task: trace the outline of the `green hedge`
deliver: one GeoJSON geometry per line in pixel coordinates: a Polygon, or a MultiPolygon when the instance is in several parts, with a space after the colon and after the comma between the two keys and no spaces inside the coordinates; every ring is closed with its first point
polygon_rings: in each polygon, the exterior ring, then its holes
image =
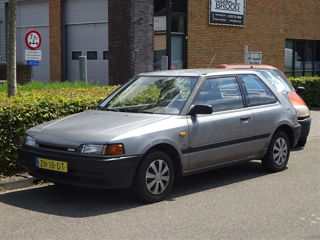
{"type": "Polygon", "coordinates": [[[117,88],[118,86],[112,87],[108,86],[106,87],[80,88],[78,89],[61,89],[57,90],[51,89],[44,90],[22,91],[18,93],[18,95],[12,98],[7,98],[5,92],[0,92],[0,175],[11,175],[22,170],[18,163],[17,151],[21,143],[22,137],[25,131],[31,127],[47,121],[86,110],[95,106],[100,98],[104,98],[117,88]]]}
{"type": "Polygon", "coordinates": [[[289,78],[290,81],[295,89],[300,86],[305,87],[306,91],[305,92],[300,94],[301,96],[305,101],[308,106],[315,107],[319,107],[320,105],[320,76],[315,76],[317,77],[305,77],[293,78],[289,78]]]}

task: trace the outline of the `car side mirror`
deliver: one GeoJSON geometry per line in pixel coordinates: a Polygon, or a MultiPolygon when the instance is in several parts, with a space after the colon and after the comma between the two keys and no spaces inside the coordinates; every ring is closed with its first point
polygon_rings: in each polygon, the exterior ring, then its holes
{"type": "Polygon", "coordinates": [[[299,94],[305,92],[306,88],[305,90],[305,87],[300,86],[296,88],[296,92],[299,94]]]}
{"type": "Polygon", "coordinates": [[[189,111],[188,115],[206,114],[211,114],[213,111],[211,106],[209,105],[192,105],[189,111]]]}

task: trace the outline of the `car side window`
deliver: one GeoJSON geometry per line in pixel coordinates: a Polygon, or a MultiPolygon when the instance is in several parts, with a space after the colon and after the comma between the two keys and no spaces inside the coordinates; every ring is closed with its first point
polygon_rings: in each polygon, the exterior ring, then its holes
{"type": "Polygon", "coordinates": [[[254,106],[268,104],[276,103],[277,101],[276,97],[274,95],[271,91],[259,77],[255,75],[240,75],[240,78],[243,85],[248,106],[254,106]]]}
{"type": "Polygon", "coordinates": [[[206,79],[196,99],[195,104],[200,104],[211,105],[214,113],[215,112],[230,110],[235,109],[244,108],[243,100],[239,86],[237,81],[235,77],[226,77],[222,78],[218,78],[206,79]]]}

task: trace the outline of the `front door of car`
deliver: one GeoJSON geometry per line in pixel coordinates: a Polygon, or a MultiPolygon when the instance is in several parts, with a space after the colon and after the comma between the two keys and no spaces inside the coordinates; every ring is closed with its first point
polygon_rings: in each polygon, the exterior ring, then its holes
{"type": "Polygon", "coordinates": [[[250,155],[253,151],[254,146],[250,142],[254,135],[254,120],[251,112],[245,108],[243,99],[237,79],[233,76],[225,77],[210,78],[206,79],[194,103],[195,104],[202,104],[211,105],[213,110],[213,114],[200,114],[187,117],[190,131],[190,146],[187,150],[189,157],[188,170],[194,170],[225,163],[230,161],[244,158],[250,155]]]}

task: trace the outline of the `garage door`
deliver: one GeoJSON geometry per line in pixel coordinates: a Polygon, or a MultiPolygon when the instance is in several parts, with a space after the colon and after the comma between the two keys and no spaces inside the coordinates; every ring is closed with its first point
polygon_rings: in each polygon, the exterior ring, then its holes
{"type": "Polygon", "coordinates": [[[17,61],[22,62],[26,64],[25,55],[25,50],[28,49],[25,43],[25,36],[28,31],[34,29],[38,31],[41,35],[42,39],[41,45],[39,49],[42,53],[42,59],[39,63],[39,66],[32,67],[32,78],[37,81],[46,82],[50,82],[49,61],[49,22],[48,1],[17,1],[17,24],[17,32],[16,30],[17,38],[17,61]]]}
{"type": "Polygon", "coordinates": [[[92,1],[82,0],[65,0],[65,19],[67,34],[67,77],[69,81],[75,81],[79,80],[79,62],[78,60],[79,56],[87,56],[87,65],[88,81],[100,84],[108,84],[108,0],[96,0],[92,1]]]}

